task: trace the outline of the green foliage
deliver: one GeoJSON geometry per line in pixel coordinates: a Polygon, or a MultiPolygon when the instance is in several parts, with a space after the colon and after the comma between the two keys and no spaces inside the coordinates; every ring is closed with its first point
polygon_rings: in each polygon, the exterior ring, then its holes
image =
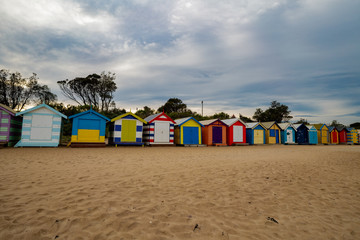
{"type": "Polygon", "coordinates": [[[241,120],[246,123],[250,122],[254,122],[253,121],[251,118],[244,116],[241,114],[239,114],[239,116],[240,120],[241,120]]]}
{"type": "Polygon", "coordinates": [[[294,117],[290,116],[290,111],[288,108],[288,106],[281,104],[277,101],[273,101],[268,109],[264,111],[262,109],[258,108],[256,110],[254,114],[253,119],[254,119],[261,122],[274,121],[279,122],[279,123],[284,121],[287,122],[294,117]]]}
{"type": "Polygon", "coordinates": [[[80,105],[90,105],[97,109],[99,109],[102,111],[109,111],[110,107],[116,104],[112,101],[113,97],[113,93],[116,91],[115,74],[102,72],[101,75],[95,74],[91,74],[84,78],[80,77],[70,80],[67,79],[57,82],[61,90],[65,96],[74,101],[80,105]]]}
{"type": "Polygon", "coordinates": [[[360,122],[356,122],[351,124],[350,123],[350,127],[352,127],[356,129],[360,129],[360,122]]]}
{"type": "Polygon", "coordinates": [[[170,98],[166,103],[157,110],[159,112],[165,112],[170,118],[175,119],[181,118],[188,117],[193,115],[193,112],[189,109],[188,109],[186,104],[182,102],[183,101],[177,98],[170,98]]]}
{"type": "Polygon", "coordinates": [[[306,120],[308,119],[300,118],[301,119],[294,123],[297,124],[302,124],[309,125],[310,123],[306,120]]]}
{"type": "Polygon", "coordinates": [[[20,111],[28,104],[32,103],[39,104],[42,102],[49,103],[56,101],[57,97],[56,95],[52,93],[47,85],[40,85],[37,80],[39,79],[35,73],[27,79],[22,77],[22,75],[18,72],[12,73],[8,70],[2,69],[0,72],[0,102],[5,105],[13,109],[16,109],[20,111]]]}
{"type": "Polygon", "coordinates": [[[340,123],[336,120],[334,120],[330,123],[332,124],[329,124],[329,126],[338,127],[344,127],[346,126],[340,123]]]}
{"type": "Polygon", "coordinates": [[[144,119],[149,116],[154,114],[155,112],[155,110],[150,108],[151,107],[145,106],[143,107],[145,108],[136,111],[135,115],[136,115],[142,118],[143,119],[144,119]]]}

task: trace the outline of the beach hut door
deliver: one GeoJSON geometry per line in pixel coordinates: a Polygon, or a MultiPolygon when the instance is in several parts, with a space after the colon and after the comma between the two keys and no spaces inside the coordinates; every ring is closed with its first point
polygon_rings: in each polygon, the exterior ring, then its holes
{"type": "Polygon", "coordinates": [[[212,128],[213,132],[213,143],[222,143],[222,127],[214,127],[212,128]]]}
{"type": "Polygon", "coordinates": [[[289,129],[285,130],[287,131],[287,143],[292,143],[293,141],[293,131],[289,129]]]}
{"type": "Polygon", "coordinates": [[[161,142],[166,143],[170,142],[170,127],[168,122],[155,122],[155,132],[154,141],[157,142],[161,142]]]}
{"type": "Polygon", "coordinates": [[[243,142],[243,127],[241,126],[234,125],[233,128],[233,142],[243,142]]]}
{"type": "Polygon", "coordinates": [[[33,115],[32,118],[32,123],[30,133],[30,139],[35,140],[48,140],[50,141],[52,137],[52,132],[53,116],[49,115],[33,115]]]}

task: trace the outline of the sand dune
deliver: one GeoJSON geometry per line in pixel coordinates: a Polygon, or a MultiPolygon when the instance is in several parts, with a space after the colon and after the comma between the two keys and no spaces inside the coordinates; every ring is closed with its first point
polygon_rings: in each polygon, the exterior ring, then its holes
{"type": "Polygon", "coordinates": [[[95,149],[44,148],[0,149],[0,239],[360,239],[360,146],[347,146],[258,146],[236,147],[178,148],[161,147],[155,148],[138,148],[130,147],[95,149]]]}

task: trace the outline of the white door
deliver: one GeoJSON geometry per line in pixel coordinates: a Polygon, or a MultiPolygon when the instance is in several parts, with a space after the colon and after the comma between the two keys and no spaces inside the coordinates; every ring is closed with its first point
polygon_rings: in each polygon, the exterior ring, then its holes
{"type": "Polygon", "coordinates": [[[241,126],[234,125],[233,128],[233,142],[243,142],[243,127],[241,126]]]}
{"type": "Polygon", "coordinates": [[[154,137],[154,142],[166,143],[170,142],[170,126],[169,122],[155,122],[154,137]]]}
{"type": "Polygon", "coordinates": [[[288,129],[287,130],[287,143],[293,143],[293,131],[288,129]]]}
{"type": "Polygon", "coordinates": [[[32,122],[30,134],[30,139],[35,140],[51,140],[52,138],[52,128],[53,116],[49,115],[33,115],[32,118],[32,122]]]}

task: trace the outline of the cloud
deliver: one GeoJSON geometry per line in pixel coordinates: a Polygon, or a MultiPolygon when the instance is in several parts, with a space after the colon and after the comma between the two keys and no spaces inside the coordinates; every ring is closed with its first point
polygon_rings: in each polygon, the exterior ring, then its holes
{"type": "Polygon", "coordinates": [[[360,31],[359,13],[360,1],[291,1],[281,0],[225,1],[148,1],[144,0],[130,1],[109,1],[81,0],[77,1],[65,0],[32,2],[16,0],[4,2],[0,11],[1,30],[0,66],[29,76],[33,72],[38,73],[41,81],[63,98],[55,81],[106,71],[116,72],[118,90],[115,95],[118,107],[134,108],[146,105],[157,108],[171,97],[179,97],[196,111],[200,111],[200,102],[205,100],[206,114],[222,111],[251,116],[258,107],[266,109],[273,99],[288,105],[295,116],[312,116],[310,120],[319,121],[339,117],[345,122],[359,121],[357,113],[359,85],[360,31]]]}

